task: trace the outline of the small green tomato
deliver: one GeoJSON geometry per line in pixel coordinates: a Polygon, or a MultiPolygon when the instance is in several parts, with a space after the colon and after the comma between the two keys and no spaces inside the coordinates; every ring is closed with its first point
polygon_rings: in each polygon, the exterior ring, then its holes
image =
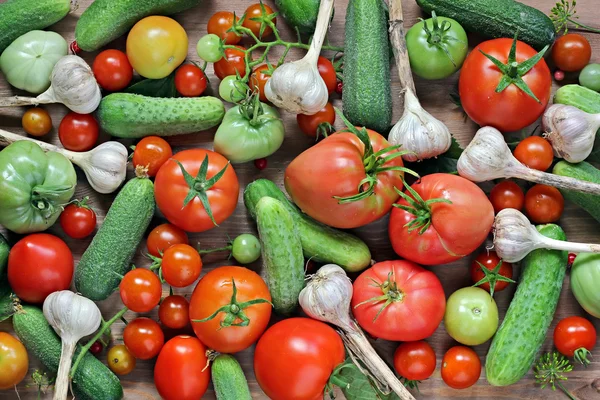
{"type": "Polygon", "coordinates": [[[222,59],[223,55],[223,50],[221,47],[221,40],[218,35],[212,34],[207,34],[200,39],[197,44],[197,53],[199,57],[203,60],[207,62],[215,63],[222,59]]]}
{"type": "Polygon", "coordinates": [[[251,263],[255,261],[260,257],[261,253],[261,246],[259,241],[257,237],[251,234],[242,234],[235,238],[232,244],[232,254],[235,259],[242,264],[247,264],[251,263]]]}
{"type": "Polygon", "coordinates": [[[600,64],[594,63],[586,66],[580,73],[579,77],[579,81],[580,85],[595,91],[600,91],[600,64]]]}
{"type": "Polygon", "coordinates": [[[452,338],[462,344],[470,346],[475,346],[486,342],[493,336],[497,329],[499,321],[497,305],[488,292],[480,288],[474,287],[468,287],[457,290],[448,299],[444,319],[444,323],[447,331],[452,338]]]}
{"type": "Polygon", "coordinates": [[[238,80],[236,76],[226,76],[221,82],[219,88],[219,94],[225,101],[233,103],[238,103],[246,97],[247,87],[244,83],[238,80]]]}

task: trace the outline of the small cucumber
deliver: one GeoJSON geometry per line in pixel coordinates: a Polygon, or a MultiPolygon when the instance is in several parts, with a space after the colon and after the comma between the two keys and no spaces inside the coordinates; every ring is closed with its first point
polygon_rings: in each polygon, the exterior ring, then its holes
{"type": "Polygon", "coordinates": [[[314,33],[316,25],[320,4],[320,0],[275,0],[275,3],[278,10],[290,27],[294,29],[297,28],[300,33],[309,35],[314,33]]]}
{"type": "Polygon", "coordinates": [[[0,234],[0,322],[6,319],[12,315],[14,310],[12,295],[12,290],[9,284],[7,274],[7,266],[10,247],[2,234],[0,234]]]}
{"type": "Polygon", "coordinates": [[[7,241],[6,240],[2,234],[0,234],[0,280],[4,274],[8,264],[8,259],[10,248],[7,241]]]}
{"type": "Polygon", "coordinates": [[[257,224],[260,239],[263,264],[275,311],[284,315],[288,315],[296,309],[299,302],[298,297],[305,284],[304,277],[304,261],[301,242],[292,217],[283,203],[278,200],[268,197],[263,197],[256,205],[257,224]]]}
{"type": "Polygon", "coordinates": [[[556,92],[554,98],[554,103],[570,105],[578,108],[585,112],[595,114],[600,112],[600,93],[579,85],[574,84],[571,84],[560,87],[556,92]]]}
{"type": "MultiPolygon", "coordinates": [[[[493,339],[487,356],[485,365],[487,379],[490,384],[496,386],[506,386],[516,383],[527,374],[535,360],[547,334],[557,306],[567,266],[568,253],[564,251],[538,249],[530,253],[522,262],[522,271],[518,286],[504,319],[493,339]]],[[[551,224],[536,227],[538,231],[545,236],[557,240],[567,240],[564,232],[559,226],[551,224]]]]}
{"type": "Polygon", "coordinates": [[[232,355],[224,354],[219,354],[212,362],[211,368],[212,380],[217,400],[251,400],[252,398],[246,378],[242,369],[239,363],[232,355]]]}
{"type": "Polygon", "coordinates": [[[103,98],[97,111],[97,116],[101,128],[113,136],[120,138],[139,138],[151,135],[166,136],[199,132],[216,126],[223,120],[225,109],[222,101],[214,97],[207,96],[195,98],[158,98],[126,93],[113,93],[103,98]]]}
{"type": "MultiPolygon", "coordinates": [[[[600,170],[599,170],[587,162],[581,162],[576,164],[572,164],[565,161],[559,161],[554,167],[552,172],[557,175],[564,176],[600,184],[600,170]]],[[[590,214],[595,219],[600,222],[600,199],[596,195],[587,194],[577,191],[560,189],[560,191],[566,199],[576,204],[590,214]]]]}

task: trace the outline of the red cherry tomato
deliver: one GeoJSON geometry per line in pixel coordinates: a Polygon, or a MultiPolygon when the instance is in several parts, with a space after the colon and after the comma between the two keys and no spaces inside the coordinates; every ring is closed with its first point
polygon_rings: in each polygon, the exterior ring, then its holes
{"type": "Polygon", "coordinates": [[[190,323],[189,312],[189,303],[183,296],[175,295],[170,295],[161,302],[158,313],[161,323],[165,326],[172,329],[181,329],[185,327],[190,323]]]}
{"type": "Polygon", "coordinates": [[[101,342],[99,341],[97,341],[93,343],[89,350],[91,354],[92,353],[95,356],[99,355],[102,351],[103,350],[103,346],[101,342]]]}
{"type": "Polygon", "coordinates": [[[69,112],[62,120],[59,126],[59,138],[61,143],[65,149],[73,151],[82,152],[92,149],[98,140],[99,132],[99,126],[94,117],[90,114],[80,114],[73,112],[69,112]]]}
{"type": "Polygon", "coordinates": [[[297,114],[297,123],[302,132],[307,136],[317,138],[320,134],[325,137],[332,131],[332,126],[336,119],[335,111],[331,103],[328,102],[322,110],[313,115],[297,114]]]}
{"type": "Polygon", "coordinates": [[[246,73],[245,53],[241,50],[245,49],[241,46],[235,46],[238,48],[229,48],[225,49],[223,58],[215,63],[214,64],[214,69],[215,73],[220,80],[222,80],[227,76],[231,76],[236,75],[236,72],[239,73],[240,77],[244,77],[246,73]]]}
{"type": "Polygon", "coordinates": [[[506,180],[497,184],[492,190],[490,194],[490,200],[494,208],[496,214],[502,210],[507,208],[511,208],[519,210],[522,210],[525,200],[525,196],[522,189],[513,181],[506,180]]]}
{"type": "Polygon", "coordinates": [[[147,239],[147,246],[149,254],[155,257],[162,257],[166,249],[175,244],[188,244],[189,240],[187,234],[181,229],[171,224],[166,223],[158,226],[152,230],[147,239]]]}
{"type": "Polygon", "coordinates": [[[60,215],[60,224],[64,232],[69,236],[75,239],[81,239],[90,235],[95,229],[97,221],[96,213],[88,206],[85,201],[69,204],[60,215]]]}
{"type": "Polygon", "coordinates": [[[148,168],[147,175],[154,178],[162,165],[173,155],[171,146],[163,138],[156,136],[149,136],[142,139],[135,147],[132,161],[134,167],[142,166],[148,168]]]}
{"type": "MultiPolygon", "coordinates": [[[[225,44],[230,45],[235,45],[241,41],[241,37],[236,34],[232,32],[226,32],[232,27],[234,19],[234,13],[227,11],[221,11],[215,13],[209,20],[207,27],[208,34],[214,34],[225,40],[225,44]]],[[[237,16],[236,21],[240,19],[237,16]]]]}
{"type": "Polygon", "coordinates": [[[158,276],[149,270],[140,268],[136,268],[125,275],[120,284],[120,294],[123,304],[132,311],[139,313],[143,313],[151,311],[160,302],[162,291],[162,286],[158,276]]]}
{"type": "Polygon", "coordinates": [[[266,82],[270,79],[271,75],[264,72],[269,70],[269,66],[266,64],[262,64],[255,68],[250,78],[249,83],[250,87],[253,91],[256,90],[259,92],[259,97],[261,102],[267,102],[268,100],[265,94],[265,88],[266,82]]]}
{"type": "Polygon", "coordinates": [[[585,67],[590,61],[592,50],[589,42],[584,36],[577,34],[572,33],[559,37],[554,43],[551,55],[554,62],[559,69],[564,71],[571,72],[579,71],[585,67]]]}
{"type": "Polygon", "coordinates": [[[205,90],[207,86],[207,79],[205,73],[198,67],[192,64],[187,64],[178,68],[175,75],[175,85],[177,90],[182,96],[189,97],[196,97],[201,95],[205,90]]]}
{"type": "MultiPolygon", "coordinates": [[[[487,269],[491,271],[499,264],[501,260],[494,251],[482,251],[471,264],[470,269],[470,273],[473,283],[477,283],[485,277],[485,274],[478,263],[480,263],[487,269]]],[[[513,267],[511,263],[505,262],[503,261],[497,274],[510,279],[513,277],[513,267]]],[[[511,283],[503,280],[496,280],[494,287],[494,292],[502,291],[511,283]]],[[[486,282],[478,286],[485,290],[490,291],[490,282],[486,282]]]]}
{"type": "MultiPolygon", "coordinates": [[[[265,28],[261,36],[260,32],[261,26],[261,22],[253,20],[261,17],[263,15],[261,6],[264,7],[265,13],[267,16],[273,14],[274,12],[272,8],[265,4],[253,4],[246,9],[245,14],[246,16],[242,24],[245,27],[251,30],[255,36],[260,38],[269,36],[273,32],[272,28],[265,24],[265,28]]],[[[272,21],[274,25],[276,25],[277,19],[273,17],[272,21]]]]}
{"type": "Polygon", "coordinates": [[[177,288],[186,287],[190,285],[197,280],[200,275],[202,268],[202,262],[198,251],[192,247],[186,244],[175,244],[168,248],[164,253],[162,259],[162,274],[165,281],[170,285],[177,288]]]}
{"type": "Polygon", "coordinates": [[[520,142],[514,150],[514,156],[522,163],[530,168],[542,171],[546,171],[552,164],[554,157],[552,146],[546,139],[538,136],[530,136],[520,142]]]}
{"type": "Polygon", "coordinates": [[[151,359],[157,356],[164,344],[164,335],[158,323],[149,318],[140,317],[128,323],[123,332],[123,337],[124,343],[128,350],[136,359],[145,360],[151,359]]]}
{"type": "Polygon", "coordinates": [[[258,170],[262,170],[266,169],[268,162],[266,158],[260,158],[262,159],[258,159],[254,160],[254,164],[255,166],[258,170]]]}
{"type": "Polygon", "coordinates": [[[318,61],[318,70],[326,85],[329,95],[336,89],[337,85],[337,78],[335,69],[331,61],[324,57],[319,56],[318,61]]]}
{"type": "Polygon", "coordinates": [[[108,91],[118,91],[127,87],[131,81],[133,76],[133,69],[126,54],[121,51],[113,49],[103,51],[97,55],[93,63],[92,68],[95,77],[99,85],[104,89],[108,91]]]}
{"type": "Polygon", "coordinates": [[[525,197],[525,208],[527,214],[532,221],[539,224],[556,222],[562,215],[564,208],[564,198],[558,189],[547,185],[537,184],[530,188],[525,197]]]}
{"type": "Polygon", "coordinates": [[[479,358],[475,352],[471,348],[463,346],[456,346],[449,349],[444,356],[442,361],[441,374],[442,378],[447,385],[455,389],[465,389],[475,384],[479,378],[481,373],[481,363],[479,358]]]}
{"type": "Polygon", "coordinates": [[[436,362],[436,356],[434,351],[430,345],[425,341],[403,342],[396,350],[394,354],[394,366],[399,375],[409,380],[420,381],[429,378],[435,370],[436,362]]]}
{"type": "Polygon", "coordinates": [[[562,354],[568,357],[575,357],[575,359],[585,365],[589,363],[587,357],[590,351],[595,347],[597,339],[596,329],[589,320],[578,316],[573,316],[562,319],[556,326],[553,337],[554,343],[558,351],[562,354]]]}

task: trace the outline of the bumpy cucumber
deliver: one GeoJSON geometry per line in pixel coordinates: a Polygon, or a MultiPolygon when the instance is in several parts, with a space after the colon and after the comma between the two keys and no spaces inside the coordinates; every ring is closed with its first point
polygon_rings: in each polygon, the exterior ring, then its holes
{"type": "Polygon", "coordinates": [[[211,370],[212,380],[217,400],[250,400],[252,399],[246,378],[242,369],[239,363],[232,355],[224,354],[220,354],[212,361],[211,370]]]}
{"type": "Polygon", "coordinates": [[[554,103],[563,104],[574,106],[588,113],[600,113],[600,93],[579,85],[573,84],[563,86],[556,91],[554,98],[554,103]]]}
{"type": "Polygon", "coordinates": [[[8,259],[10,248],[9,244],[8,243],[2,234],[0,234],[0,280],[2,277],[7,267],[8,259]]]}
{"type": "MultiPolygon", "coordinates": [[[[587,162],[581,162],[576,164],[572,164],[565,161],[560,161],[555,166],[552,172],[557,175],[564,176],[600,184],[600,170],[599,170],[587,162]]],[[[600,222],[600,199],[594,195],[582,193],[578,191],[568,190],[561,190],[560,191],[566,199],[576,204],[585,210],[595,219],[600,222]]]]}
{"type": "Polygon", "coordinates": [[[275,3],[278,10],[290,27],[298,29],[302,34],[313,34],[315,29],[320,5],[320,0],[276,0],[275,3]]]}

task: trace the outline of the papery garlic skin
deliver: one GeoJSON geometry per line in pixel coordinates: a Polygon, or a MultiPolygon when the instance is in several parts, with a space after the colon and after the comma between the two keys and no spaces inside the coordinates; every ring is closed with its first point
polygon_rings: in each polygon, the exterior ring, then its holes
{"type": "Polygon", "coordinates": [[[600,126],[600,114],[589,114],[573,106],[560,104],[554,104],[547,109],[543,117],[543,127],[546,137],[552,145],[556,156],[562,158],[571,163],[578,163],[585,160],[592,152],[597,131],[600,126]]]}
{"type": "Polygon", "coordinates": [[[503,261],[511,263],[520,261],[532,251],[543,246],[543,240],[539,240],[541,235],[530,222],[527,217],[517,210],[508,208],[501,211],[496,215],[493,228],[494,236],[494,249],[498,255],[503,261]]]}
{"type": "Polygon", "coordinates": [[[105,194],[111,193],[118,189],[126,178],[128,155],[127,149],[123,144],[113,141],[103,143],[90,151],[89,150],[87,157],[73,161],[81,167],[93,189],[100,193],[105,194]]]}

